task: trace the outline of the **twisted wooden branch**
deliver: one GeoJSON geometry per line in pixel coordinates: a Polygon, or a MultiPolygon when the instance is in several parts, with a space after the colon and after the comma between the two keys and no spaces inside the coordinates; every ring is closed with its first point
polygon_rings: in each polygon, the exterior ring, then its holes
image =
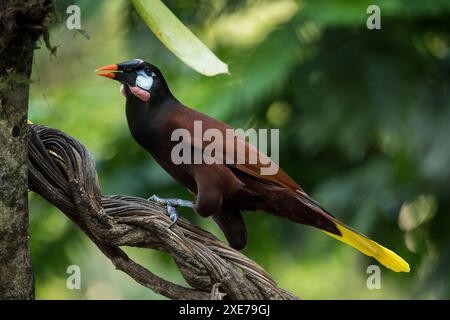
{"type": "Polygon", "coordinates": [[[112,262],[116,268],[126,273],[136,281],[158,293],[173,299],[297,299],[294,295],[278,287],[262,268],[242,254],[226,245],[211,234],[199,228],[183,218],[179,219],[176,225],[169,229],[170,221],[164,207],[140,198],[128,196],[103,196],[99,188],[94,160],[84,146],[75,139],[58,130],[38,125],[29,125],[29,187],[57,207],[81,228],[81,229],[112,262]],[[193,288],[187,288],[167,281],[157,276],[128,257],[120,248],[122,246],[146,247],[166,252],[170,254],[187,282],[193,288]]]}

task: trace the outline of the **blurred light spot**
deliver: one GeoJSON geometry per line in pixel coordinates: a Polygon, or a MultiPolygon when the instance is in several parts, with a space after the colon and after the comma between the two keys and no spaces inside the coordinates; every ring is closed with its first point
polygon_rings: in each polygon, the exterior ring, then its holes
{"type": "Polygon", "coordinates": [[[280,1],[266,1],[254,3],[248,7],[230,15],[224,15],[217,20],[209,29],[209,35],[212,39],[222,39],[229,45],[234,45],[251,44],[261,40],[275,27],[290,20],[298,10],[299,6],[297,2],[290,0],[282,0],[280,1]]]}
{"type": "Polygon", "coordinates": [[[446,57],[448,54],[449,50],[447,41],[441,36],[437,34],[433,33],[426,33],[425,36],[425,41],[426,45],[431,53],[438,58],[442,59],[446,57]]]}
{"type": "Polygon", "coordinates": [[[279,127],[283,126],[289,119],[291,115],[292,111],[292,109],[290,105],[284,102],[281,102],[277,101],[272,104],[268,109],[266,115],[268,122],[272,125],[279,127]]]}
{"type": "Polygon", "coordinates": [[[322,33],[321,29],[316,23],[310,21],[303,23],[297,30],[297,34],[300,39],[301,40],[306,43],[311,43],[316,41],[320,38],[322,33]]]}
{"type": "Polygon", "coordinates": [[[438,263],[440,256],[440,252],[432,242],[428,239],[425,244],[426,244],[426,249],[423,254],[421,264],[418,270],[418,279],[419,283],[425,283],[429,280],[432,273],[436,271],[436,267],[438,263]]]}
{"type": "Polygon", "coordinates": [[[411,232],[407,232],[405,238],[405,244],[408,249],[412,252],[416,253],[417,251],[417,242],[415,238],[413,233],[411,232]]]}
{"type": "Polygon", "coordinates": [[[310,73],[308,77],[308,84],[312,86],[316,85],[321,81],[323,77],[323,73],[320,71],[315,70],[310,73]]]}
{"type": "Polygon", "coordinates": [[[431,195],[421,195],[411,202],[405,202],[402,206],[400,210],[398,222],[400,228],[405,231],[410,231],[415,229],[425,222],[429,220],[436,214],[437,208],[437,203],[435,198],[431,195]]]}
{"type": "Polygon", "coordinates": [[[402,142],[397,135],[391,132],[384,130],[382,130],[378,132],[376,137],[377,143],[381,151],[385,154],[390,156],[394,156],[399,150],[402,146],[402,142]]]}
{"type": "Polygon", "coordinates": [[[120,300],[122,297],[118,290],[114,287],[102,282],[97,282],[92,285],[87,289],[86,294],[87,299],[91,299],[94,300],[98,299],[111,300],[120,300]]]}

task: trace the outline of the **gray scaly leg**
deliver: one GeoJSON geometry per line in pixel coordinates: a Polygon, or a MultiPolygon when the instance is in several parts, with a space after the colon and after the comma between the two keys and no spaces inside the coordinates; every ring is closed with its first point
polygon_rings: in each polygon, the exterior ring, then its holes
{"type": "Polygon", "coordinates": [[[194,204],[192,201],[185,200],[181,199],[171,198],[160,198],[160,197],[156,195],[152,195],[148,200],[157,203],[166,207],[169,215],[169,217],[172,222],[169,228],[171,227],[177,222],[178,218],[178,214],[176,208],[181,206],[182,207],[186,207],[193,208],[194,204]]]}

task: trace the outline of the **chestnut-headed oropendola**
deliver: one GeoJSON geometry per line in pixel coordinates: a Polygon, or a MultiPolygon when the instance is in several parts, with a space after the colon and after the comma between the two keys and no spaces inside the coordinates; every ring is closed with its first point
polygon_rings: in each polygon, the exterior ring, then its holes
{"type": "MultiPolygon", "coordinates": [[[[320,206],[291,178],[280,168],[272,175],[261,175],[262,161],[254,163],[236,161],[230,164],[224,162],[192,164],[188,163],[175,164],[171,159],[172,150],[178,142],[171,139],[174,129],[185,129],[192,134],[194,130],[194,121],[201,121],[203,130],[218,129],[225,138],[227,129],[233,129],[226,124],[185,106],[174,97],[159,69],[151,64],[139,59],[127,61],[97,69],[98,74],[118,81],[122,84],[120,90],[126,98],[126,113],[129,129],[135,140],[156,159],[159,164],[172,176],[196,196],[195,202],[192,206],[197,213],[205,217],[211,216],[223,231],[230,245],[238,250],[246,245],[246,229],[241,210],[254,211],[259,210],[283,217],[295,222],[312,226],[374,258],[387,267],[397,272],[410,272],[409,264],[395,253],[342,223],[320,206]]],[[[176,221],[175,206],[191,206],[189,201],[174,199],[162,199],[154,195],[151,199],[167,206],[172,220],[176,221]]],[[[232,143],[243,146],[247,155],[252,154],[270,161],[267,156],[238,136],[234,136],[232,143]]],[[[188,140],[190,149],[205,149],[205,142],[188,140]]],[[[234,159],[241,157],[235,152],[234,159]]],[[[226,140],[226,146],[231,142],[226,140]]]]}

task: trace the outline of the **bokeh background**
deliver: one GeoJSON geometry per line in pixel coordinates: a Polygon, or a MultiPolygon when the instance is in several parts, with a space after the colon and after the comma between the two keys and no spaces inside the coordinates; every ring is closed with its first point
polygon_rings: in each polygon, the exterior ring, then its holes
{"type": "MultiPolygon", "coordinates": [[[[210,78],[199,75],[182,63],[155,38],[127,0],[110,1],[58,1],[59,18],[50,30],[51,42],[58,47],[56,56],[51,56],[43,42],[35,54],[30,101],[30,118],[33,122],[61,129],[83,142],[95,157],[101,186],[104,194],[125,194],[147,197],[155,193],[161,196],[191,198],[189,194],[160,168],[134,141],[129,133],[124,112],[124,102],[117,83],[95,76],[93,71],[96,67],[140,57],[159,66],[176,96],[186,104],[239,128],[280,128],[280,165],[326,208],[342,220],[402,255],[412,265],[410,274],[397,274],[381,268],[381,290],[369,290],[366,285],[368,266],[377,262],[315,230],[264,214],[247,213],[245,217],[249,231],[249,241],[245,253],[265,268],[280,286],[306,299],[423,299],[450,298],[450,36],[450,2],[446,0],[425,1],[367,1],[363,0],[329,1],[256,0],[238,1],[164,1],[171,10],[230,67],[231,74],[210,78]],[[65,8],[72,3],[81,6],[83,32],[66,29],[64,19],[65,8]],[[366,29],[367,8],[371,3],[381,6],[381,30],[366,29]]],[[[66,217],[35,194],[30,193],[32,253],[38,299],[159,299],[164,298],[140,286],[115,268],[66,217]],[[73,264],[81,266],[82,290],[66,289],[66,268],[73,264]]],[[[130,255],[159,275],[179,283],[184,282],[169,256],[145,249],[125,249],[130,255]]],[[[211,219],[204,219],[187,210],[180,209],[183,216],[223,238],[211,219]]]]}

